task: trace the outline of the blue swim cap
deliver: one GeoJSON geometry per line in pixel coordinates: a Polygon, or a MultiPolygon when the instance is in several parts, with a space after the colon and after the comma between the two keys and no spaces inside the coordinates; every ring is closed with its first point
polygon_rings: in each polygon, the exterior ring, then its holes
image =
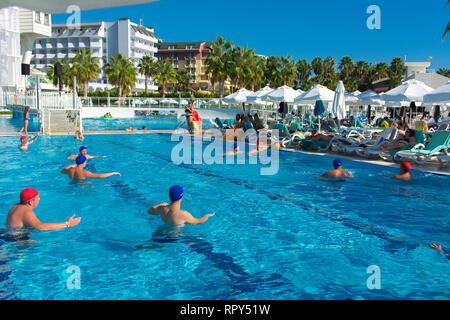
{"type": "Polygon", "coordinates": [[[171,202],[174,202],[179,200],[182,199],[183,195],[183,189],[181,186],[177,185],[173,186],[172,186],[169,191],[169,195],[171,202]]]}
{"type": "Polygon", "coordinates": [[[83,151],[81,150],[86,150],[88,149],[84,146],[83,146],[79,148],[79,152],[83,151]]]}
{"type": "Polygon", "coordinates": [[[76,159],[75,161],[77,165],[80,165],[86,162],[86,160],[87,160],[85,156],[81,155],[79,155],[76,159]]]}
{"type": "Polygon", "coordinates": [[[343,165],[343,161],[340,159],[335,159],[333,162],[333,166],[336,167],[341,167],[343,165]]]}

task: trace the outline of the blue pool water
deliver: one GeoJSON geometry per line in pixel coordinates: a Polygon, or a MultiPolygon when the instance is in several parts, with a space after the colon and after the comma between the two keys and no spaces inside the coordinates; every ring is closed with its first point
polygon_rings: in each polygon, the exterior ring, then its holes
{"type": "MultiPolygon", "coordinates": [[[[6,133],[13,132],[18,132],[22,128],[24,123],[21,114],[19,118],[19,116],[15,116],[15,117],[8,115],[0,115],[0,132],[6,133]]],[[[31,132],[38,132],[39,130],[39,125],[38,120],[36,115],[29,114],[31,115],[29,115],[31,119],[28,124],[28,131],[31,132]]]]}
{"type": "Polygon", "coordinates": [[[94,181],[89,184],[70,184],[69,177],[58,172],[70,163],[66,157],[77,152],[81,143],[68,136],[40,137],[26,153],[18,150],[16,138],[1,137],[0,144],[2,167],[0,174],[0,221],[6,221],[7,212],[18,199],[20,191],[26,187],[35,187],[40,193],[41,201],[35,212],[40,220],[46,222],[63,222],[75,213],[82,218],[81,223],[73,228],[56,231],[32,231],[25,240],[15,241],[4,227],[0,242],[0,299],[318,299],[448,299],[450,283],[449,260],[427,246],[430,242],[440,243],[450,251],[450,211],[449,178],[415,171],[416,180],[409,182],[392,181],[385,178],[397,173],[396,169],[344,160],[344,166],[357,177],[352,181],[331,183],[312,176],[330,168],[332,158],[281,151],[279,173],[273,176],[260,176],[261,164],[227,165],[184,164],[177,166],[171,160],[171,151],[177,142],[170,141],[170,135],[87,135],[84,142],[90,155],[107,155],[107,158],[89,160],[87,169],[94,172],[120,171],[122,175],[94,181]],[[166,227],[159,217],[149,216],[146,212],[150,206],[168,201],[168,188],[176,183],[184,187],[183,207],[197,217],[213,212],[217,214],[202,225],[188,226],[177,229],[166,227]],[[381,272],[381,290],[367,289],[367,267],[377,265],[381,272]],[[70,275],[66,271],[71,265],[79,266],[81,273],[80,290],[68,289],[66,283],[70,275]]]}

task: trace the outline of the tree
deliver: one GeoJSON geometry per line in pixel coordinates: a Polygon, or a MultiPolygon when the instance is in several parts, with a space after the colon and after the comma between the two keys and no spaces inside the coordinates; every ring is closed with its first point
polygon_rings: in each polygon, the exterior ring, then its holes
{"type": "Polygon", "coordinates": [[[390,81],[392,87],[396,87],[400,85],[404,77],[406,72],[406,68],[402,59],[398,57],[397,57],[392,60],[391,65],[389,68],[389,76],[391,80],[390,81]]]}
{"type": "Polygon", "coordinates": [[[280,70],[279,68],[280,79],[283,86],[284,85],[292,86],[297,75],[297,68],[295,63],[291,58],[290,56],[286,57],[282,55],[279,59],[280,70]]]}
{"type": "Polygon", "coordinates": [[[127,59],[123,54],[119,53],[110,57],[110,61],[105,67],[105,71],[108,75],[110,83],[116,87],[118,91],[118,96],[121,97],[125,94],[131,92],[135,85],[137,77],[137,71],[131,59],[129,58],[127,59]]]}
{"type": "Polygon", "coordinates": [[[233,47],[233,42],[227,41],[222,37],[218,36],[216,40],[212,40],[208,45],[207,58],[205,62],[206,66],[206,71],[210,76],[211,80],[219,82],[219,94],[221,100],[223,98],[223,94],[224,84],[228,76],[226,67],[225,54],[229,50],[233,47]]]}
{"type": "Polygon", "coordinates": [[[190,86],[192,77],[190,73],[185,69],[180,69],[176,71],[176,79],[179,89],[179,91],[184,91],[191,90],[190,86]]]}
{"type": "Polygon", "coordinates": [[[138,66],[140,74],[144,75],[145,79],[145,90],[144,88],[145,93],[147,93],[148,85],[148,80],[155,72],[156,65],[156,61],[155,58],[148,56],[142,56],[144,57],[140,58],[138,66]]]}
{"type": "Polygon", "coordinates": [[[279,67],[279,61],[276,56],[272,56],[268,57],[265,63],[265,73],[264,71],[266,82],[268,82],[271,87],[278,87],[279,82],[280,83],[278,71],[279,67]]]}
{"type": "Polygon", "coordinates": [[[177,74],[171,62],[167,60],[161,60],[157,62],[156,69],[155,79],[157,79],[159,84],[161,87],[162,94],[162,98],[165,98],[165,93],[167,84],[170,83],[175,82],[177,79],[177,74]]]}
{"type": "Polygon", "coordinates": [[[317,57],[313,59],[311,63],[312,67],[313,70],[316,77],[323,77],[324,75],[324,62],[321,57],[317,57]]]}
{"type": "Polygon", "coordinates": [[[338,69],[339,67],[340,73],[340,79],[344,81],[345,82],[351,77],[354,75],[355,67],[352,58],[348,56],[344,56],[341,60],[338,69]]]}
{"type": "Polygon", "coordinates": [[[99,66],[99,61],[97,57],[93,57],[91,51],[85,49],[81,49],[72,60],[72,69],[74,74],[79,82],[83,85],[84,97],[87,98],[88,87],[88,83],[93,79],[97,78],[98,74],[99,66]]]}
{"type": "Polygon", "coordinates": [[[71,87],[73,86],[73,73],[72,69],[67,60],[62,61],[58,59],[54,59],[50,62],[52,63],[47,70],[47,75],[54,85],[58,86],[59,83],[59,90],[62,91],[64,86],[71,87]],[[59,63],[62,67],[62,75],[59,80],[55,75],[55,68],[54,66],[59,63]]]}
{"type": "Polygon", "coordinates": [[[307,80],[308,80],[311,75],[312,71],[312,67],[310,63],[305,59],[302,59],[297,62],[298,81],[302,84],[307,80]]]}
{"type": "MultiPolygon", "coordinates": [[[[444,31],[444,33],[442,37],[442,41],[444,41],[450,30],[450,22],[449,22],[446,27],[444,31]]],[[[448,0],[447,3],[448,6],[450,4],[450,0],[448,0]]]]}
{"type": "Polygon", "coordinates": [[[442,68],[440,68],[437,72],[437,73],[447,77],[450,77],[450,69],[442,68]]]}

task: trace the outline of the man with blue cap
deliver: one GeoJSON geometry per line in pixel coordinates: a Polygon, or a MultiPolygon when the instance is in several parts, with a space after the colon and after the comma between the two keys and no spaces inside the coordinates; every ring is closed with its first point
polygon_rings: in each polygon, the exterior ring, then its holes
{"type": "Polygon", "coordinates": [[[214,216],[214,214],[205,214],[202,218],[198,219],[193,217],[189,212],[181,210],[180,208],[183,196],[183,189],[180,185],[176,185],[171,187],[169,191],[169,195],[171,203],[170,204],[164,203],[156,205],[152,207],[148,210],[148,213],[154,215],[160,215],[163,221],[168,224],[175,225],[182,225],[186,223],[186,222],[193,225],[202,224],[207,221],[209,217],[214,216]]]}
{"type": "Polygon", "coordinates": [[[333,162],[334,170],[327,172],[321,176],[319,177],[324,178],[355,178],[347,171],[342,169],[343,163],[344,162],[340,159],[335,159],[333,162]]]}
{"type": "Polygon", "coordinates": [[[67,159],[71,160],[75,160],[79,155],[86,157],[86,159],[91,159],[96,158],[107,157],[105,156],[92,156],[87,154],[87,148],[84,146],[83,146],[79,148],[79,154],[69,156],[67,159]]]}
{"type": "Polygon", "coordinates": [[[117,175],[121,176],[122,175],[118,172],[107,173],[99,174],[88,172],[90,171],[83,170],[87,163],[87,159],[84,155],[79,155],[75,160],[76,165],[71,165],[61,170],[61,173],[66,174],[68,174],[71,179],[79,180],[83,180],[87,178],[106,178],[113,175],[117,175]]]}

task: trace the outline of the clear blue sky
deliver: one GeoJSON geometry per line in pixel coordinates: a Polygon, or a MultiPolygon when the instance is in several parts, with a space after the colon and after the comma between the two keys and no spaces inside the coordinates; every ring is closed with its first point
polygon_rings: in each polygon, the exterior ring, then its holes
{"type": "MultiPolygon", "coordinates": [[[[287,54],[295,59],[305,58],[310,61],[317,56],[331,56],[338,61],[345,55],[351,56],[355,62],[360,59],[370,62],[385,61],[389,63],[396,56],[407,57],[407,61],[424,61],[429,56],[433,57],[431,68],[436,70],[442,67],[450,68],[450,34],[443,43],[441,38],[450,16],[450,5],[446,6],[446,0],[347,0],[343,1],[327,0],[308,1],[304,0],[197,0],[193,1],[181,0],[162,0],[147,4],[81,12],[81,21],[114,21],[121,17],[127,17],[137,24],[142,17],[146,26],[154,27],[156,36],[167,42],[190,41],[209,41],[220,35],[238,45],[255,49],[257,54],[278,56],[287,54]],[[370,5],[378,5],[381,10],[381,30],[369,30],[365,24],[370,15],[365,12],[370,5]]],[[[69,15],[52,15],[52,22],[64,23],[69,15]]]]}

